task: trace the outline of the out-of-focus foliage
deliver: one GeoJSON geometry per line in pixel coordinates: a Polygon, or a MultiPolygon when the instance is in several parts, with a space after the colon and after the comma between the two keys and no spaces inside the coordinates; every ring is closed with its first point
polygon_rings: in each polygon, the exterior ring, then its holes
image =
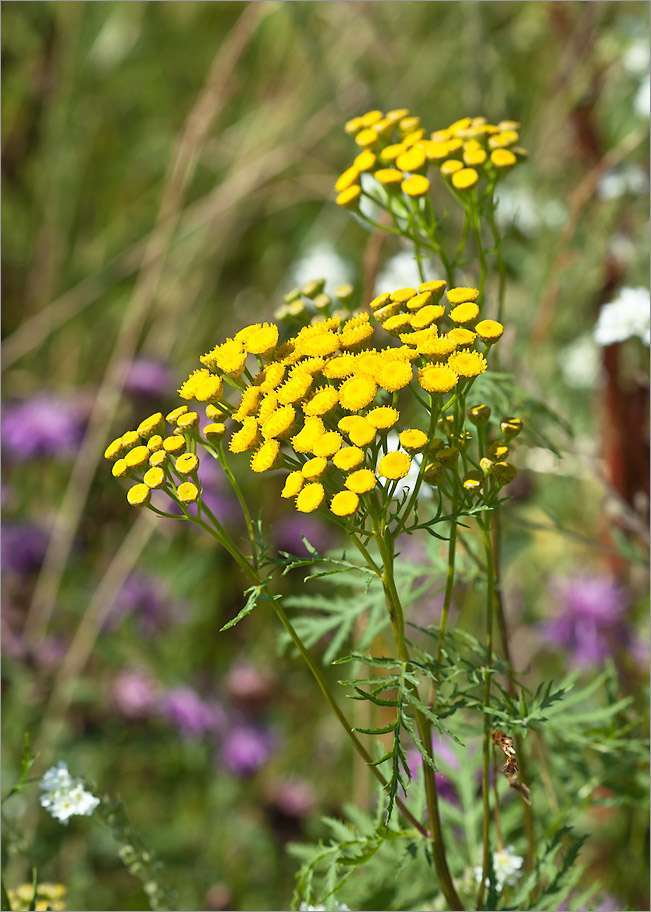
{"type": "MultiPolygon", "coordinates": [[[[333,203],[333,181],[350,160],[343,122],[368,108],[411,107],[436,129],[467,113],[518,119],[530,158],[504,189],[498,215],[512,230],[504,245],[509,275],[508,322],[517,329],[501,341],[504,361],[522,389],[548,402],[575,431],[548,428],[562,460],[535,444],[503,521],[505,593],[517,668],[536,666],[558,679],[576,665],[587,684],[613,659],[608,676],[643,709],[647,634],[645,520],[648,511],[646,346],[636,338],[602,349],[592,339],[598,309],[625,288],[648,285],[648,4],[639,2],[299,3],[274,3],[6,3],[3,8],[3,511],[4,770],[9,784],[18,779],[25,730],[40,753],[36,773],[60,758],[104,792],[121,794],[134,827],[161,860],[183,908],[286,908],[294,880],[285,844],[323,836],[319,816],[338,816],[352,789],[358,805],[372,798],[367,772],[353,761],[306,671],[290,656],[279,662],[276,625],[263,606],[227,634],[217,631],[241,609],[244,582],[211,543],[178,523],[137,524],[100,457],[105,444],[155,407],[175,404],[175,389],[204,352],[245,322],[270,318],[287,289],[319,275],[357,285],[360,298],[413,282],[414,261],[384,235],[369,235],[333,203]]],[[[38,878],[67,884],[69,908],[143,908],[141,885],[117,864],[110,834],[76,819],[65,829],[45,816],[28,788],[4,806],[8,887],[38,878]]],[[[575,833],[591,832],[581,860],[624,909],[647,903],[648,819],[640,775],[614,760],[576,802],[575,833]],[[627,789],[638,806],[619,806],[614,787],[627,789]]],[[[305,556],[301,533],[321,551],[338,543],[311,519],[280,511],[272,483],[254,490],[276,548],[305,556]]],[[[226,488],[218,477],[205,480],[221,517],[234,515],[226,488]]],[[[471,617],[476,602],[471,571],[455,607],[471,617]]],[[[437,623],[438,602],[432,593],[418,607],[417,623],[437,623]]],[[[305,592],[298,569],[284,583],[297,604],[305,592]]],[[[564,775],[554,756],[540,777],[564,775]]]]}

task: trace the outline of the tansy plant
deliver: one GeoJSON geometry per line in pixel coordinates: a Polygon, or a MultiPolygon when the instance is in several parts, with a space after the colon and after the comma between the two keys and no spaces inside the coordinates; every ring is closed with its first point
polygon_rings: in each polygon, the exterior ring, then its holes
{"type": "MultiPolygon", "coordinates": [[[[361,758],[381,785],[385,796],[375,821],[358,809],[347,823],[334,824],[330,843],[295,849],[303,860],[294,904],[333,902],[355,872],[366,896],[356,901],[365,908],[552,908],[574,885],[553,862],[562,848],[565,860],[578,849],[566,830],[537,848],[522,735],[550,716],[563,691],[539,690],[528,703],[512,671],[501,596],[494,520],[517,472],[511,458],[522,423],[519,417],[490,408],[491,378],[503,332],[504,270],[495,218],[494,187],[527,155],[518,146],[518,124],[467,117],[431,134],[407,111],[372,111],[345,124],[360,152],[336,182],[336,204],[355,211],[362,222],[412,242],[421,280],[418,286],[384,290],[357,310],[349,285],[328,294],[322,279],[289,293],[272,321],[246,326],[205,354],[178,392],[184,402],[167,415],[156,413],[112,442],[105,451],[115,477],[129,479],[128,503],[199,525],[228,551],[250,582],[245,606],[225,627],[235,625],[261,601],[270,604],[361,758]],[[368,705],[368,726],[352,726],[309,647],[320,638],[322,614],[290,618],[274,585],[278,573],[309,564],[327,565],[312,576],[358,575],[366,585],[343,608],[333,650],[326,657],[368,668],[366,673],[343,683],[351,697],[368,705]],[[311,547],[305,561],[272,552],[237,479],[247,464],[300,513],[314,513],[340,528],[359,558],[324,556],[311,547]],[[409,535],[429,536],[444,559],[441,615],[419,627],[413,611],[421,582],[398,557],[409,535]],[[459,541],[474,560],[474,578],[484,589],[484,641],[447,627],[459,563],[459,541]],[[199,466],[204,459],[216,460],[238,499],[248,531],[248,544],[234,539],[202,499],[199,466]],[[416,871],[403,880],[414,891],[373,906],[373,887],[364,880],[363,867],[388,851],[399,852],[400,864],[416,871]],[[462,827],[439,795],[437,743],[453,745],[468,776],[462,781],[462,827]],[[480,799],[476,800],[471,746],[476,735],[482,740],[480,799]],[[505,827],[528,860],[509,854],[509,878],[502,875],[505,827]],[[435,212],[429,182],[448,192],[451,211],[435,212]],[[503,753],[491,794],[490,763],[499,746],[503,753]],[[495,266],[497,294],[486,294],[487,276],[495,266]],[[420,774],[409,789],[414,772],[412,750],[420,757],[420,774]],[[354,649],[337,656],[352,636],[354,649]]],[[[374,884],[397,866],[385,863],[374,884]]]]}

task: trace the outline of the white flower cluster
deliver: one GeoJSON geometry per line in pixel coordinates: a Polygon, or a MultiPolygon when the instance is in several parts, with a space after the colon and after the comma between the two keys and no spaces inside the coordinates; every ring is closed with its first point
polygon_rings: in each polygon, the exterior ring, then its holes
{"type": "Polygon", "coordinates": [[[603,306],[600,311],[594,333],[595,342],[601,346],[607,346],[637,336],[649,347],[650,341],[650,294],[649,289],[642,287],[633,288],[626,287],[621,289],[618,297],[603,306]]]}
{"type": "MultiPolygon", "coordinates": [[[[519,872],[524,862],[524,858],[520,856],[514,855],[514,846],[509,846],[504,849],[493,853],[493,864],[495,875],[495,887],[497,891],[501,891],[504,886],[513,885],[519,876],[519,872]]],[[[475,867],[475,878],[478,883],[480,882],[482,873],[482,865],[475,867]]],[[[489,887],[489,882],[487,878],[485,886],[489,887]]]]}
{"type": "Polygon", "coordinates": [[[40,783],[41,794],[40,803],[53,817],[63,824],[67,824],[69,818],[74,815],[91,816],[101,800],[84,789],[82,780],[72,778],[65,763],[61,761],[56,765],[47,770],[40,783]]]}

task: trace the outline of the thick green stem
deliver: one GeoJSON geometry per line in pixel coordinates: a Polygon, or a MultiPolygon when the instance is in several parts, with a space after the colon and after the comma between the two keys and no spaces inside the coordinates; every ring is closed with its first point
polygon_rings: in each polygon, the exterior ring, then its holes
{"type": "Polygon", "coordinates": [[[477,910],[483,909],[485,882],[488,876],[490,860],[490,799],[489,770],[491,750],[491,740],[490,736],[491,718],[487,711],[490,707],[493,648],[494,582],[494,567],[489,519],[478,521],[482,534],[486,557],[487,574],[486,587],[487,596],[486,603],[486,660],[484,684],[484,731],[482,777],[483,817],[483,846],[482,873],[477,898],[477,910]]]}

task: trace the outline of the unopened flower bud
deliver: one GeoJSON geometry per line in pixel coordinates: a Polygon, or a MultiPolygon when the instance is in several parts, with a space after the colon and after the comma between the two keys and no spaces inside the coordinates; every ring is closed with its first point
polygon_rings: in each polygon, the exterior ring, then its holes
{"type": "Polygon", "coordinates": [[[480,467],[484,475],[490,475],[493,470],[494,465],[494,461],[484,456],[480,461],[480,467]]]}
{"type": "Polygon", "coordinates": [[[523,425],[521,420],[516,417],[510,417],[502,420],[500,426],[502,432],[507,439],[517,436],[522,429],[523,425]]]}
{"type": "Polygon", "coordinates": [[[439,450],[437,454],[437,459],[441,464],[446,465],[453,463],[458,459],[459,451],[457,447],[447,447],[439,450]]]}
{"type": "Polygon", "coordinates": [[[324,293],[321,293],[316,295],[313,299],[313,303],[315,308],[320,311],[327,311],[330,307],[332,303],[330,296],[324,293]]]}
{"type": "Polygon", "coordinates": [[[285,294],[283,299],[285,303],[289,304],[299,299],[301,295],[301,289],[297,287],[285,294]]]}
{"type": "Polygon", "coordinates": [[[481,487],[484,480],[484,477],[482,473],[476,470],[473,470],[464,475],[462,483],[464,488],[469,491],[478,491],[481,487]]]}
{"type": "Polygon", "coordinates": [[[467,409],[467,416],[472,423],[476,425],[482,425],[487,422],[491,414],[491,410],[489,406],[485,404],[480,404],[467,409]]]}
{"type": "Polygon", "coordinates": [[[354,287],[351,285],[345,284],[347,285],[342,285],[336,288],[334,293],[336,298],[343,304],[350,304],[354,296],[354,287]]]}
{"type": "Polygon", "coordinates": [[[325,285],[325,279],[322,278],[313,280],[304,285],[300,290],[301,294],[311,299],[315,298],[322,292],[325,285]]]}
{"type": "Polygon", "coordinates": [[[500,485],[505,485],[510,483],[515,478],[517,471],[513,465],[504,461],[494,463],[493,472],[493,476],[500,485]]]}
{"type": "Polygon", "coordinates": [[[443,467],[441,463],[437,461],[434,461],[426,465],[424,472],[424,477],[427,482],[436,482],[441,476],[443,471],[443,467]]]}

